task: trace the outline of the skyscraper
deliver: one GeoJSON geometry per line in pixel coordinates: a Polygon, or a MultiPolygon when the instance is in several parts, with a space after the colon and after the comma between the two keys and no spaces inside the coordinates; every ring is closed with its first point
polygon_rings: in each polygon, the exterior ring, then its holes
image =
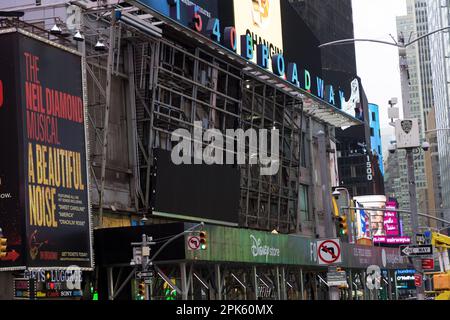
{"type": "MultiPolygon", "coordinates": [[[[409,89],[409,104],[404,109],[404,119],[419,119],[420,131],[422,141],[426,141],[426,132],[429,128],[428,121],[428,115],[433,109],[434,102],[433,89],[433,83],[430,50],[430,39],[426,37],[407,48],[407,58],[410,84],[409,89]]],[[[399,37],[408,42],[429,33],[427,1],[423,0],[407,0],[407,15],[403,16],[397,17],[397,29],[399,37]]],[[[417,195],[417,201],[419,212],[425,212],[434,211],[436,206],[435,202],[430,200],[427,192],[428,188],[425,164],[425,154],[421,152],[415,156],[415,168],[417,195]]],[[[400,183],[396,187],[396,195],[400,204],[400,208],[405,209],[410,207],[409,201],[407,170],[405,151],[398,151],[396,164],[400,166],[400,183]]],[[[410,231],[410,226],[408,222],[405,225],[405,232],[410,231]]],[[[438,172],[429,171],[427,174],[438,175],[438,172]]]]}
{"type": "MultiPolygon", "coordinates": [[[[439,129],[450,129],[450,35],[448,31],[434,34],[430,38],[430,50],[434,92],[436,128],[439,129]]],[[[444,195],[450,194],[450,144],[450,130],[437,130],[437,137],[442,193],[444,195]]],[[[430,32],[450,25],[450,0],[427,0],[428,8],[428,20],[430,32]]],[[[443,197],[443,208],[448,208],[438,213],[441,217],[450,220],[450,197],[443,197]]],[[[432,139],[429,135],[427,138],[432,139]]]]}

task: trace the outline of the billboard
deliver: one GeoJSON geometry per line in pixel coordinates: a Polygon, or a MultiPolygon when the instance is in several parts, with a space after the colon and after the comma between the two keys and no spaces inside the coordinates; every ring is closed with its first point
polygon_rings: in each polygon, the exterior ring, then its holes
{"type": "Polygon", "coordinates": [[[153,214],[171,218],[179,218],[192,221],[200,221],[235,226],[239,224],[240,184],[240,172],[237,167],[229,165],[190,165],[186,164],[176,165],[172,161],[170,152],[159,149],[154,149],[156,171],[155,169],[152,185],[153,192],[152,199],[153,214]]]}
{"type": "Polygon", "coordinates": [[[384,221],[384,212],[382,211],[377,211],[378,208],[384,211],[386,201],[386,196],[377,196],[367,196],[355,197],[354,200],[358,202],[361,207],[366,208],[365,212],[369,217],[370,224],[369,228],[373,237],[380,236],[385,236],[384,221]],[[372,209],[374,210],[367,210],[372,209]]]}
{"type": "Polygon", "coordinates": [[[90,209],[88,193],[87,157],[81,59],[77,54],[44,42],[20,32],[0,35],[1,48],[12,48],[2,52],[0,74],[7,100],[0,110],[1,150],[9,150],[0,160],[0,171],[2,192],[10,195],[0,201],[0,224],[8,241],[8,256],[0,262],[0,268],[8,268],[22,266],[33,268],[62,268],[76,265],[82,268],[93,268],[92,251],[90,209]]]}
{"type": "MultiPolygon", "coordinates": [[[[385,214],[384,220],[384,224],[387,236],[393,236],[395,237],[400,236],[400,229],[399,225],[398,212],[396,211],[386,211],[385,214]]],[[[390,200],[386,202],[386,210],[391,209],[396,210],[397,208],[397,202],[392,200],[390,200]]]]}
{"type": "MultiPolygon", "coordinates": [[[[266,45],[268,49],[269,59],[271,59],[274,55],[283,53],[283,35],[281,13],[281,7],[280,0],[234,0],[234,10],[235,26],[237,35],[251,35],[254,50],[256,53],[257,45],[262,44],[266,45]]],[[[237,52],[241,52],[241,44],[239,40],[237,43],[237,52]]],[[[257,65],[257,55],[253,55],[252,61],[257,65]]],[[[271,64],[269,62],[268,70],[273,71],[271,64]]]]}
{"type": "Polygon", "coordinates": [[[402,236],[401,231],[401,224],[397,211],[389,211],[389,209],[396,210],[398,206],[398,204],[396,200],[392,198],[387,201],[385,196],[363,196],[354,198],[359,209],[357,212],[357,239],[368,238],[372,239],[374,244],[391,245],[397,246],[395,245],[411,244],[411,238],[402,236]],[[376,210],[368,210],[369,208],[376,210]],[[381,211],[377,211],[378,207],[381,211]]]}

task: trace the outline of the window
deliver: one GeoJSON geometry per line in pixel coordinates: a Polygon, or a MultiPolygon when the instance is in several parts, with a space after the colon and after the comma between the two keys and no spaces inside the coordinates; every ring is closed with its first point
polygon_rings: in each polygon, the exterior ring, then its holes
{"type": "Polygon", "coordinates": [[[377,121],[376,118],[376,113],[374,112],[372,112],[372,121],[376,122],[377,121]]]}
{"type": "Polygon", "coordinates": [[[310,220],[309,209],[308,188],[308,186],[304,185],[300,185],[299,188],[299,197],[300,217],[301,221],[312,221],[310,220]]]}
{"type": "Polygon", "coordinates": [[[372,138],[373,137],[375,136],[374,129],[375,128],[370,128],[370,132],[372,138]]]}
{"type": "Polygon", "coordinates": [[[355,178],[357,177],[356,168],[355,166],[351,166],[350,168],[351,172],[351,178],[355,178]]]}

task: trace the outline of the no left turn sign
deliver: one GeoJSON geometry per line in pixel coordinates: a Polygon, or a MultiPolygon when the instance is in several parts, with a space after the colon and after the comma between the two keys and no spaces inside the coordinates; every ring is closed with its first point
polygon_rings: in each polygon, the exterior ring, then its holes
{"type": "Polygon", "coordinates": [[[319,265],[328,265],[340,263],[342,262],[341,248],[339,239],[331,239],[327,240],[322,240],[317,242],[318,254],[317,253],[319,265]]]}
{"type": "Polygon", "coordinates": [[[187,240],[188,247],[190,251],[196,251],[200,249],[200,238],[196,236],[189,236],[187,240]]]}

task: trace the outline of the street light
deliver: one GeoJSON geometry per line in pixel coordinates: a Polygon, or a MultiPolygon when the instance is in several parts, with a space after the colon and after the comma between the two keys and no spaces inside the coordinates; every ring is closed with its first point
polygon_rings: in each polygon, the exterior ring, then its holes
{"type": "MultiPolygon", "coordinates": [[[[404,111],[406,118],[409,118],[410,114],[409,99],[410,94],[409,73],[409,68],[407,60],[407,53],[406,49],[417,42],[436,33],[450,29],[450,25],[443,28],[430,32],[411,41],[406,44],[403,36],[399,36],[398,42],[391,42],[369,39],[347,39],[329,42],[318,46],[321,48],[329,46],[351,44],[357,42],[367,42],[383,44],[397,47],[399,51],[399,60],[401,76],[401,84],[403,97],[404,111]]],[[[419,143],[416,142],[414,146],[407,146],[408,143],[404,144],[400,144],[397,137],[398,146],[407,151],[409,190],[410,195],[411,219],[413,231],[416,235],[419,231],[418,226],[418,214],[416,198],[416,188],[414,160],[413,151],[418,148],[419,143]]],[[[406,120],[402,121],[397,121],[396,126],[401,123],[403,131],[408,134],[406,131],[411,130],[411,126],[405,122],[413,122],[410,120],[406,120]]],[[[414,266],[418,273],[423,274],[422,265],[420,259],[414,259],[414,266]]],[[[417,288],[417,300],[425,300],[423,285],[417,288]]],[[[396,148],[392,145],[389,150],[390,153],[395,153],[396,148]]],[[[429,149],[429,144],[423,144],[422,149],[429,149]]],[[[416,244],[416,237],[413,237],[413,244],[416,244]]],[[[392,106],[394,101],[390,101],[392,106]]]]}

